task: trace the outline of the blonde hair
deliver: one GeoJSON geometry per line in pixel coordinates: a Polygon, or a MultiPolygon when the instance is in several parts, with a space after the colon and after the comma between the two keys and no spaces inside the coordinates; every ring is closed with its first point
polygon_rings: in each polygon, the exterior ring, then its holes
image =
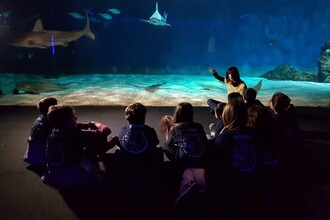
{"type": "Polygon", "coordinates": [[[183,123],[186,123],[193,122],[193,114],[194,116],[193,108],[192,104],[191,104],[187,102],[182,102],[177,105],[174,113],[173,116],[165,115],[165,116],[161,118],[160,125],[160,132],[164,134],[165,132],[166,138],[172,127],[178,127],[182,126],[183,123]]]}

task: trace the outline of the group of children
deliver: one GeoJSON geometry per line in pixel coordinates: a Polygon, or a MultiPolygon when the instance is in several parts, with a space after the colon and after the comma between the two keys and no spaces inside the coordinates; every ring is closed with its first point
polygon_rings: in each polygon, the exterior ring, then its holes
{"type": "Polygon", "coordinates": [[[152,128],[145,124],[146,107],[140,103],[134,103],[128,106],[125,110],[125,117],[129,123],[120,130],[118,136],[108,137],[111,133],[111,129],[102,123],[92,121],[85,123],[78,122],[73,107],[66,105],[59,105],[54,97],[47,97],[40,100],[38,104],[38,108],[41,114],[34,122],[28,140],[27,148],[23,158],[24,161],[34,166],[45,169],[42,176],[43,182],[55,186],[70,186],[81,185],[101,180],[102,178],[98,164],[110,149],[117,146],[119,150],[115,152],[120,157],[124,164],[130,164],[129,160],[135,160],[135,165],[151,162],[156,164],[156,157],[159,161],[163,160],[161,148],[158,147],[159,142],[156,131],[152,128]]]}
{"type": "Polygon", "coordinates": [[[270,100],[269,107],[265,107],[256,97],[257,93],[254,89],[248,88],[240,78],[237,68],[228,68],[226,79],[219,76],[211,67],[210,72],[218,79],[230,84],[228,88],[228,102],[220,102],[212,99],[207,101],[211,109],[211,113],[215,115],[216,122],[210,128],[210,132],[205,132],[204,127],[193,119],[193,107],[190,103],[184,102],[178,104],[173,115],[167,115],[162,118],[160,124],[160,131],[165,133],[166,143],[161,147],[155,129],[145,124],[146,108],[142,103],[132,103],[125,110],[125,117],[128,122],[120,131],[118,136],[109,137],[111,129],[105,125],[97,122],[79,123],[72,107],[67,105],[59,105],[55,98],[43,98],[38,104],[38,108],[41,114],[33,124],[24,157],[24,161],[44,168],[42,181],[53,186],[71,186],[80,185],[102,180],[102,176],[98,164],[111,148],[117,147],[116,154],[118,160],[122,179],[135,184],[141,179],[145,180],[149,176],[160,172],[165,154],[175,168],[174,178],[178,179],[179,193],[175,203],[178,206],[186,205],[193,195],[206,192],[214,199],[226,197],[227,193],[232,192],[229,197],[233,198],[233,193],[249,192],[261,184],[256,184],[256,175],[263,172],[267,178],[257,183],[273,182],[273,178],[279,177],[275,174],[287,169],[294,156],[294,152],[300,141],[299,128],[290,98],[282,93],[275,93],[270,100]],[[144,171],[152,169],[153,173],[144,171]]]}

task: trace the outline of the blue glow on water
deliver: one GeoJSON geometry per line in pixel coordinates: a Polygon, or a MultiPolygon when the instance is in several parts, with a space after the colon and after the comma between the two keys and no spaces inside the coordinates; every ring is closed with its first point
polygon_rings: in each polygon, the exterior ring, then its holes
{"type": "MultiPolygon", "coordinates": [[[[148,106],[175,106],[180,102],[184,101],[192,103],[195,106],[206,106],[206,100],[210,98],[225,101],[227,100],[227,89],[225,85],[217,81],[207,70],[202,74],[191,75],[191,71],[181,69],[174,71],[169,74],[154,72],[147,74],[123,74],[119,73],[99,74],[88,74],[62,75],[55,79],[45,79],[41,77],[36,77],[32,80],[30,75],[20,74],[2,74],[3,95],[0,99],[0,105],[29,105],[34,106],[42,97],[49,96],[54,96],[63,103],[74,105],[89,105],[126,106],[133,102],[139,101],[148,106]],[[37,83],[41,93],[36,95],[27,94],[15,95],[11,95],[11,92],[14,87],[16,82],[37,83]],[[59,87],[58,91],[47,92],[51,87],[59,87]]],[[[320,106],[324,107],[329,106],[330,98],[330,84],[326,83],[283,81],[278,81],[268,80],[258,77],[242,77],[248,87],[253,87],[262,79],[262,87],[258,94],[258,99],[267,106],[272,95],[276,92],[282,91],[289,96],[295,106],[320,106]]]]}
{"type": "MultiPolygon", "coordinates": [[[[329,39],[330,31],[328,27],[330,2],[325,0],[266,1],[237,1],[223,1],[211,0],[207,2],[192,0],[187,4],[181,1],[158,1],[159,13],[169,12],[167,20],[171,27],[156,26],[140,21],[151,16],[155,9],[155,2],[148,2],[140,0],[132,2],[87,1],[83,3],[77,1],[59,0],[54,3],[50,0],[46,0],[44,4],[38,6],[38,1],[27,0],[30,4],[29,9],[21,9],[19,3],[9,11],[14,11],[9,15],[11,31],[20,26],[28,27],[34,25],[32,20],[24,24],[13,16],[20,18],[23,10],[27,21],[38,13],[49,30],[73,31],[82,29],[86,20],[69,16],[68,11],[83,14],[84,10],[90,15],[90,26],[96,37],[95,42],[85,37],[69,44],[69,51],[73,46],[78,53],[67,55],[66,50],[56,51],[57,57],[66,57],[57,61],[56,66],[64,71],[69,71],[78,68],[77,72],[109,72],[109,66],[131,66],[139,68],[146,66],[162,67],[166,66],[175,67],[188,67],[192,65],[212,66],[217,65],[230,66],[234,65],[239,66],[247,65],[251,68],[269,66],[275,66],[287,63],[298,67],[311,68],[316,68],[321,48],[329,39]],[[110,22],[97,14],[106,12],[110,8],[116,8],[123,13],[115,14],[110,22]],[[68,59],[75,61],[70,64],[66,63],[68,59]]],[[[12,48],[0,49],[0,66],[6,66],[14,61],[10,60],[6,54],[12,53],[12,60],[17,50],[12,48]]],[[[46,69],[52,65],[44,57],[43,52],[37,51],[39,56],[35,56],[36,65],[46,69]]],[[[28,72],[34,72],[33,68],[20,64],[28,72]]],[[[13,33],[6,36],[13,36],[17,33],[13,33]]],[[[6,38],[4,34],[0,38],[6,38]]]]}
{"type": "MultiPolygon", "coordinates": [[[[157,1],[160,14],[168,13],[167,21],[172,27],[153,25],[140,20],[147,19],[155,12],[155,2],[140,0],[127,2],[123,1],[108,1],[46,0],[40,5],[40,1],[26,0],[25,5],[29,4],[28,9],[18,4],[5,4],[8,0],[4,0],[4,10],[13,12],[7,17],[8,27],[0,30],[0,55],[0,71],[2,83],[9,77],[9,86],[12,80],[8,73],[19,73],[14,80],[41,81],[48,77],[55,83],[65,83],[69,80],[81,82],[81,86],[59,92],[66,99],[75,99],[74,105],[80,102],[74,98],[79,95],[91,98],[85,103],[101,102],[97,97],[100,91],[103,96],[117,97],[113,103],[120,104],[124,101],[119,89],[129,94],[133,91],[141,98],[146,96],[150,105],[154,105],[175,102],[171,99],[187,99],[198,105],[206,105],[203,100],[213,96],[219,89],[217,82],[206,73],[209,66],[216,68],[223,75],[228,66],[237,66],[243,79],[250,85],[263,74],[282,64],[291,64],[296,70],[317,73],[321,47],[330,39],[329,21],[330,17],[330,2],[326,0],[290,0],[266,1],[262,0],[202,1],[192,0],[187,3],[183,1],[157,1]],[[11,42],[13,36],[18,36],[32,30],[36,18],[41,18],[45,30],[82,34],[77,40],[70,42],[67,47],[55,46],[54,35],[51,39],[51,51],[38,48],[27,48],[8,46],[5,42],[11,42]],[[95,40],[86,37],[84,31],[85,24],[84,11],[89,15],[90,29],[95,35],[95,40]],[[112,20],[103,19],[99,14],[106,13],[108,9],[117,9],[122,13],[112,14],[112,20]],[[94,81],[94,77],[107,79],[110,74],[112,80],[106,84],[101,81],[94,81]],[[69,16],[69,12],[78,14],[83,16],[69,16]],[[116,89],[109,92],[108,86],[116,89]],[[20,59],[16,54],[23,54],[20,59]],[[143,78],[148,84],[138,79],[143,78]],[[85,84],[93,81],[93,85],[85,84]],[[34,56],[25,56],[30,53],[34,56]]],[[[288,92],[298,104],[314,106],[318,105],[325,106],[329,104],[329,84],[317,84],[309,82],[273,81],[265,80],[260,95],[265,103],[273,92],[278,91],[288,92]]],[[[219,99],[225,98],[225,89],[220,86],[219,99]]],[[[10,89],[3,88],[5,96],[10,93],[10,89]]],[[[11,101],[1,97],[1,102],[6,103],[11,101]]],[[[0,17],[0,24],[4,21],[4,17],[0,17]]],[[[16,103],[27,101],[23,100],[16,100],[16,103]]],[[[22,99],[21,95],[13,99],[22,99]]]]}

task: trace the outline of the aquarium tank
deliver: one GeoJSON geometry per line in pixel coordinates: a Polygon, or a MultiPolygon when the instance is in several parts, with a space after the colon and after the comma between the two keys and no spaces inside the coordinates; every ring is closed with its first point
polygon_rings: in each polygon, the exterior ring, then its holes
{"type": "Polygon", "coordinates": [[[206,100],[210,98],[221,100],[227,100],[227,86],[215,79],[209,71],[209,67],[216,69],[221,76],[225,76],[227,67],[235,66],[239,69],[240,75],[247,86],[258,90],[257,98],[266,106],[274,92],[282,92],[288,95],[296,106],[313,106],[329,107],[330,91],[330,2],[326,0],[210,0],[206,1],[186,0],[169,1],[165,0],[137,0],[131,1],[109,0],[0,0],[0,105],[35,105],[41,97],[52,96],[64,103],[72,105],[86,105],[125,106],[132,102],[139,101],[148,106],[175,106],[178,102],[187,101],[196,106],[207,106],[206,100]]]}

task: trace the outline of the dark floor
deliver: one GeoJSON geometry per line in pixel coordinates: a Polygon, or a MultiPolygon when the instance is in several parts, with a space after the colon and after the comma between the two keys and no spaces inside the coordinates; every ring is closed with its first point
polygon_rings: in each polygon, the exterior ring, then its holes
{"type": "MultiPolygon", "coordinates": [[[[140,219],[141,215],[147,219],[173,219],[173,209],[171,205],[174,199],[164,183],[158,185],[161,190],[146,192],[142,195],[122,194],[118,194],[116,189],[110,178],[104,183],[90,188],[58,190],[42,183],[39,176],[28,168],[28,164],[22,161],[22,157],[25,151],[27,137],[32,123],[38,114],[36,107],[20,107],[0,106],[0,219],[115,219],[140,219]]],[[[323,220],[330,219],[330,112],[328,108],[296,107],[304,139],[299,156],[302,162],[299,167],[301,181],[299,194],[292,200],[290,206],[284,208],[291,213],[282,218],[323,220]]],[[[124,107],[74,107],[79,121],[99,121],[109,126],[112,130],[112,134],[116,135],[121,127],[126,124],[124,117],[124,107]]],[[[164,115],[173,113],[175,107],[148,107],[146,124],[156,128],[161,143],[164,143],[164,136],[158,132],[159,120],[164,115]]],[[[213,118],[206,107],[197,107],[195,111],[195,120],[203,124],[206,131],[213,118]]],[[[274,209],[267,214],[272,217],[274,209]]],[[[211,219],[218,219],[217,217],[207,216],[211,219]]]]}

